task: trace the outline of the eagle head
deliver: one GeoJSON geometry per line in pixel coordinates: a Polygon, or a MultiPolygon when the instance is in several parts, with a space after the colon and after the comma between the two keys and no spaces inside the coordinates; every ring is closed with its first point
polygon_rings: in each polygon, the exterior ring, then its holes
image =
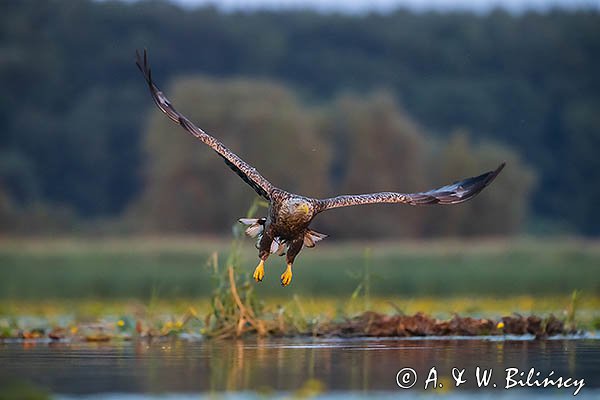
{"type": "Polygon", "coordinates": [[[290,214],[306,216],[312,216],[313,209],[311,203],[303,199],[297,198],[289,202],[288,205],[290,214]]]}

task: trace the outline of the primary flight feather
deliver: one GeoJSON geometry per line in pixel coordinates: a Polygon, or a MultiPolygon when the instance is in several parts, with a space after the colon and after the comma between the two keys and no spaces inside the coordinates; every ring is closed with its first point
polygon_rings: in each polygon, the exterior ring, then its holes
{"type": "Polygon", "coordinates": [[[309,225],[317,214],[330,209],[367,204],[384,203],[400,203],[412,205],[439,204],[457,204],[473,198],[494,180],[506,164],[502,162],[496,169],[472,178],[468,178],[440,188],[418,193],[385,192],[354,195],[343,195],[331,198],[321,199],[312,198],[290,193],[273,185],[256,170],[231,151],[221,142],[198,127],[174,108],[172,104],[153,82],[146,51],[142,55],[136,51],[136,64],[144,76],[153,99],[158,107],[166,116],[186,130],[190,134],[210,147],[223,158],[226,164],[262,197],[269,202],[267,218],[249,219],[239,219],[240,223],[247,225],[246,233],[250,236],[258,238],[259,263],[254,272],[253,276],[256,281],[262,281],[264,274],[264,263],[271,254],[286,255],[287,267],[281,278],[281,283],[284,287],[290,284],[292,277],[292,265],[296,257],[303,247],[314,247],[316,243],[328,236],[309,229],[309,225]]]}

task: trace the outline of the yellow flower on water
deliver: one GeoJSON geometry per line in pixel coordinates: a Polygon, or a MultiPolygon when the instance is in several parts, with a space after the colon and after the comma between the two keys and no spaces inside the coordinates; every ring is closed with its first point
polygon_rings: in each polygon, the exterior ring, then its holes
{"type": "Polygon", "coordinates": [[[78,332],[78,328],[76,326],[72,326],[70,329],[70,331],[72,334],[76,334],[78,332]]]}
{"type": "Polygon", "coordinates": [[[169,321],[165,323],[164,328],[168,330],[173,328],[173,323],[170,321],[169,321]]]}
{"type": "Polygon", "coordinates": [[[119,327],[123,327],[125,324],[125,322],[124,321],[120,319],[121,320],[118,320],[117,324],[119,327]]]}
{"type": "Polygon", "coordinates": [[[504,322],[501,321],[497,323],[497,329],[503,329],[505,325],[504,322]]]}
{"type": "Polygon", "coordinates": [[[177,321],[175,325],[177,326],[175,327],[179,329],[183,327],[183,322],[179,321],[177,321]]]}

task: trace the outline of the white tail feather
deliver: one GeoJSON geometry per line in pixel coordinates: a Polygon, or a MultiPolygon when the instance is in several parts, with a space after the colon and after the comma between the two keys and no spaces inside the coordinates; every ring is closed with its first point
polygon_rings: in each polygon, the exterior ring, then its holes
{"type": "Polygon", "coordinates": [[[289,246],[285,242],[280,244],[276,254],[279,256],[283,256],[286,252],[286,251],[289,246]]]}
{"type": "Polygon", "coordinates": [[[284,255],[288,246],[286,242],[282,240],[278,237],[276,237],[272,242],[271,244],[270,251],[271,254],[276,254],[280,256],[284,255]]]}
{"type": "Polygon", "coordinates": [[[324,239],[329,236],[328,235],[320,233],[317,232],[309,229],[310,230],[307,230],[304,236],[304,246],[311,248],[315,246],[315,244],[324,239]]]}
{"type": "Polygon", "coordinates": [[[271,254],[274,254],[278,251],[280,243],[276,240],[278,239],[274,239],[271,244],[270,251],[271,254]]]}

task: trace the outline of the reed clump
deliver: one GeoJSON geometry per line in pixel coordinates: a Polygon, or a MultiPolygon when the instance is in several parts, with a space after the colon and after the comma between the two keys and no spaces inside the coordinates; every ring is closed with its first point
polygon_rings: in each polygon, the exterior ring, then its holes
{"type": "MultiPolygon", "coordinates": [[[[283,306],[271,311],[265,309],[264,304],[254,296],[253,286],[249,274],[241,273],[241,245],[243,238],[243,232],[237,224],[233,229],[234,237],[231,244],[229,252],[223,265],[220,264],[218,254],[214,252],[208,262],[215,288],[211,299],[210,310],[205,319],[204,335],[211,338],[238,338],[245,335],[254,334],[262,337],[267,336],[284,336],[302,333],[299,328],[307,328],[306,323],[290,313],[286,312],[283,306]]],[[[246,218],[252,218],[259,209],[268,205],[261,201],[255,201],[247,212],[246,218]]]]}

